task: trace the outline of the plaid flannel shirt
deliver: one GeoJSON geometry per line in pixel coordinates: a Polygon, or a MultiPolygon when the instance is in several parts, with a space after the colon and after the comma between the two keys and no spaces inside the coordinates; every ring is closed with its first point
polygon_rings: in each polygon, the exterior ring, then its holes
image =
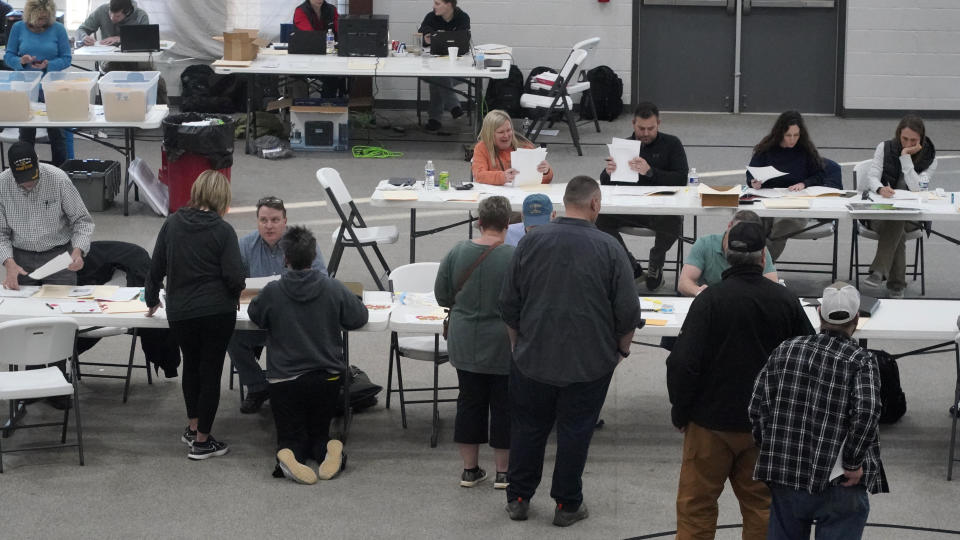
{"type": "Polygon", "coordinates": [[[73,248],[79,248],[85,256],[90,248],[90,240],[94,230],[94,223],[79,194],[69,177],[57,167],[40,163],[40,179],[32,190],[26,191],[17,185],[9,168],[0,174],[0,263],[14,256],[12,247],[26,251],[41,252],[70,243],[73,248]]]}
{"type": "Polygon", "coordinates": [[[815,336],[802,336],[786,340],[773,352],[756,379],[749,409],[754,438],[761,450],[753,478],[775,485],[813,493],[821,492],[830,484],[829,475],[841,451],[843,468],[851,471],[863,466],[862,484],[872,493],[889,491],[880,456],[878,429],[881,403],[879,369],[872,355],[844,334],[825,332],[815,336]]]}

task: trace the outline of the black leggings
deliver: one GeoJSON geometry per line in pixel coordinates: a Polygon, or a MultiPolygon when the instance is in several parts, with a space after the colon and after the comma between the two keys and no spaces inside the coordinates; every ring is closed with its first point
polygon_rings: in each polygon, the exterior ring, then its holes
{"type": "Polygon", "coordinates": [[[341,375],[334,373],[329,373],[324,370],[315,370],[301,375],[293,380],[269,384],[271,402],[277,433],[277,449],[290,448],[300,463],[304,463],[311,458],[321,463],[325,457],[331,420],[336,411],[341,383],[341,375]]]}
{"type": "Polygon", "coordinates": [[[236,318],[236,311],[177,321],[171,321],[169,325],[173,335],[180,347],[183,357],[182,387],[188,418],[198,418],[198,433],[210,433],[220,400],[220,384],[227,346],[234,329],[236,318]]]}

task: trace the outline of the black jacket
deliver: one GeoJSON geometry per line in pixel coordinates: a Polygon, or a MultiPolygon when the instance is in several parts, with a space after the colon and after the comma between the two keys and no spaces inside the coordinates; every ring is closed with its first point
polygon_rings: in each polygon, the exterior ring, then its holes
{"type": "MultiPolygon", "coordinates": [[[[605,169],[600,176],[600,184],[605,185],[631,185],[654,186],[683,186],[687,184],[689,170],[684,148],[680,140],[675,136],[660,132],[654,140],[640,149],[639,156],[647,161],[651,168],[647,175],[638,175],[637,184],[611,181],[610,176],[605,169]]],[[[636,140],[635,134],[631,134],[627,139],[636,140]]]]}
{"type": "Polygon", "coordinates": [[[166,311],[168,320],[177,321],[230,312],[237,310],[239,296],[244,287],[245,272],[239,249],[237,236],[233,228],[214,212],[185,207],[168,217],[160,230],[153,253],[151,267],[145,287],[145,301],[151,307],[159,304],[159,292],[166,276],[166,311]]]}
{"type": "Polygon", "coordinates": [[[251,303],[248,309],[249,319],[268,332],[267,378],[286,379],[321,369],[331,372],[342,372],[347,368],[343,353],[342,331],[357,329],[367,323],[369,314],[365,305],[340,282],[313,269],[305,270],[289,270],[277,281],[269,283],[251,303]]]}
{"type": "Polygon", "coordinates": [[[425,16],[417,32],[428,34],[438,31],[470,30],[470,18],[462,9],[456,7],[452,19],[448,22],[431,11],[425,16]]]}
{"type": "Polygon", "coordinates": [[[667,359],[667,386],[672,408],[672,422],[677,427],[683,427],[692,421],[707,429],[736,432],[751,432],[751,426],[748,415],[748,406],[756,377],[766,362],[771,352],[787,338],[815,333],[797,297],[784,287],[765,278],[760,266],[744,265],[726,269],[721,283],[707,288],[695,298],[686,317],[676,344],[667,359]]]}
{"type": "MultiPolygon", "coordinates": [[[[883,167],[881,175],[881,182],[884,186],[897,187],[903,173],[900,158],[903,149],[898,139],[895,138],[884,142],[884,150],[883,167]]],[[[929,138],[925,137],[922,143],[922,148],[914,162],[914,168],[916,173],[921,173],[931,166],[935,158],[936,154],[935,148],[932,142],[929,138]]]]}

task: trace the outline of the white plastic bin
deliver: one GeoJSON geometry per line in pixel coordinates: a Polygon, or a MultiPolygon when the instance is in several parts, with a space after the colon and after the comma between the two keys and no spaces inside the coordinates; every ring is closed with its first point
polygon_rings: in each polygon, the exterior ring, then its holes
{"type": "Polygon", "coordinates": [[[39,102],[39,91],[42,72],[38,71],[0,71],[0,101],[3,105],[0,109],[0,121],[28,121],[32,118],[31,103],[39,102]]]}
{"type": "Polygon", "coordinates": [[[60,71],[47,73],[41,81],[46,107],[48,119],[54,122],[81,121],[89,121],[91,117],[91,106],[99,74],[95,72],[60,71]]]}
{"type": "Polygon", "coordinates": [[[141,72],[121,71],[115,71],[105,74],[98,82],[103,105],[106,121],[125,121],[140,122],[144,121],[147,113],[156,104],[157,88],[160,75],[160,71],[145,71],[141,72]]]}

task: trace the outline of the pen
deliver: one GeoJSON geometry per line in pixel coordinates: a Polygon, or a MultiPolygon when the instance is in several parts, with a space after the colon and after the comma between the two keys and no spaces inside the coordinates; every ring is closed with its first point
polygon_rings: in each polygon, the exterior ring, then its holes
{"type": "Polygon", "coordinates": [[[49,309],[53,310],[55,309],[54,306],[49,303],[45,303],[45,304],[49,309]]]}

